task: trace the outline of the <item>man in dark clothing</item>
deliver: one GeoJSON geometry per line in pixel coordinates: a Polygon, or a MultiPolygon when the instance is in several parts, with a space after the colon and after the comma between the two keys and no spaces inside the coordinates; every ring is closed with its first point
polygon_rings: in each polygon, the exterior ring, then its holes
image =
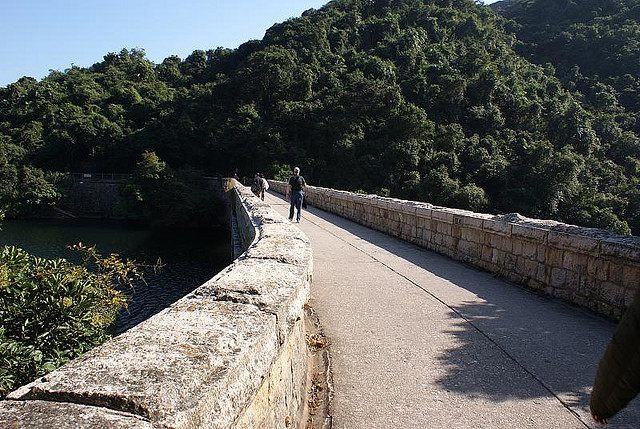
{"type": "Polygon", "coordinates": [[[300,223],[302,204],[304,197],[304,191],[306,184],[304,177],[300,176],[300,169],[296,166],[293,171],[294,175],[289,180],[288,184],[287,195],[290,199],[290,203],[289,220],[292,221],[294,216],[294,209],[297,209],[296,222],[300,223]]]}
{"type": "Polygon", "coordinates": [[[254,177],[253,181],[251,185],[251,191],[258,197],[260,197],[260,194],[262,186],[262,182],[259,173],[256,173],[254,177]]]}

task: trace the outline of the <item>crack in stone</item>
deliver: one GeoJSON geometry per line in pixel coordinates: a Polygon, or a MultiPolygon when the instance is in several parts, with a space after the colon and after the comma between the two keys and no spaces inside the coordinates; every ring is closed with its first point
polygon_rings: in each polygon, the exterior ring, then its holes
{"type": "Polygon", "coordinates": [[[95,393],[87,394],[78,394],[71,392],[50,392],[34,386],[28,392],[19,398],[7,398],[7,400],[20,401],[33,401],[37,400],[61,404],[68,403],[77,405],[88,406],[105,409],[128,414],[132,416],[141,418],[148,422],[151,422],[151,414],[149,409],[141,404],[132,399],[106,394],[95,393]]]}

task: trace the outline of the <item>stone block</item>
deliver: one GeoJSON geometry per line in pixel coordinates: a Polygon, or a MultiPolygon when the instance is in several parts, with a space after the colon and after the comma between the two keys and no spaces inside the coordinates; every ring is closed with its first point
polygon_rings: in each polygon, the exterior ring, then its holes
{"type": "Polygon", "coordinates": [[[586,255],[569,251],[565,251],[564,253],[562,266],[568,270],[578,273],[587,273],[588,261],[589,257],[586,255]]]}
{"type": "Polygon", "coordinates": [[[15,400],[36,400],[77,402],[139,414],[153,423],[154,427],[191,428],[196,420],[200,427],[230,427],[247,403],[253,398],[277,355],[278,349],[276,316],[264,312],[252,305],[219,302],[206,299],[183,299],[121,335],[86,353],[82,358],[72,361],[42,378],[11,393],[8,398],[15,400]]]}
{"type": "Polygon", "coordinates": [[[439,221],[441,223],[445,223],[452,224],[454,216],[453,213],[441,210],[432,210],[432,214],[431,215],[432,219],[439,221]]]}
{"type": "Polygon", "coordinates": [[[587,263],[587,274],[599,280],[603,281],[608,279],[609,265],[611,264],[607,260],[597,257],[589,256],[587,263]]]}
{"type": "Polygon", "coordinates": [[[377,197],[379,198],[375,198],[372,202],[372,204],[379,208],[383,209],[386,211],[388,209],[389,205],[388,201],[384,199],[377,197]]]}
{"type": "Polygon", "coordinates": [[[484,237],[484,244],[492,248],[499,248],[500,240],[502,236],[499,235],[491,232],[485,232],[484,237]]]}
{"type": "Polygon", "coordinates": [[[430,219],[432,214],[432,209],[429,207],[422,206],[418,206],[416,209],[416,215],[421,218],[430,219]]]}
{"type": "Polygon", "coordinates": [[[609,267],[609,272],[607,280],[610,282],[622,285],[623,277],[623,265],[617,262],[610,262],[609,267]]]}
{"type": "Polygon", "coordinates": [[[523,253],[523,243],[521,240],[515,239],[513,240],[512,241],[512,250],[513,254],[517,256],[521,256],[523,253]]]}
{"type": "Polygon", "coordinates": [[[455,224],[455,223],[451,225],[451,234],[453,237],[460,238],[461,236],[461,227],[459,224],[455,224]]]}
{"type": "Polygon", "coordinates": [[[423,229],[421,233],[421,239],[427,242],[431,241],[432,235],[432,231],[428,229],[423,229]]]}
{"type": "Polygon", "coordinates": [[[512,226],[511,235],[523,238],[540,243],[546,242],[548,230],[527,225],[514,224],[512,226]]]}
{"type": "Polygon", "coordinates": [[[393,200],[389,202],[389,209],[397,213],[399,213],[404,212],[405,208],[405,203],[395,200],[393,200]]]}
{"type": "Polygon", "coordinates": [[[537,265],[536,271],[535,278],[538,282],[545,283],[547,282],[547,273],[550,272],[550,269],[546,269],[548,268],[543,264],[539,263],[537,265]]]}
{"type": "Polygon", "coordinates": [[[513,241],[510,237],[502,236],[504,237],[500,237],[499,242],[498,240],[500,250],[501,250],[507,253],[513,253],[513,241]]]}
{"type": "Polygon", "coordinates": [[[560,268],[552,268],[550,278],[550,285],[555,288],[563,287],[565,283],[567,275],[567,270],[560,268]]]}
{"type": "Polygon", "coordinates": [[[452,234],[452,226],[450,223],[446,223],[441,221],[432,221],[432,227],[435,227],[435,230],[440,234],[451,236],[452,234]]]}
{"type": "Polygon", "coordinates": [[[255,306],[266,312],[277,316],[279,344],[284,343],[291,327],[302,315],[304,311],[304,305],[309,297],[309,291],[312,278],[312,267],[292,265],[273,260],[238,259],[213,278],[189,294],[185,299],[198,298],[212,299],[217,301],[241,303],[255,306]]]}
{"type": "Polygon", "coordinates": [[[481,247],[479,244],[464,240],[459,240],[457,246],[460,253],[469,257],[473,259],[477,259],[480,258],[481,252],[481,247]]]}
{"type": "Polygon", "coordinates": [[[492,248],[491,251],[492,252],[491,257],[491,262],[496,265],[502,268],[505,264],[505,257],[507,255],[503,252],[495,248],[492,248]]]}
{"type": "Polygon", "coordinates": [[[529,259],[519,256],[516,261],[516,269],[520,275],[521,274],[526,277],[531,278],[535,278],[537,273],[538,267],[538,263],[529,259]]]}
{"type": "MultiPolygon", "coordinates": [[[[245,429],[266,428],[281,429],[292,428],[299,419],[306,397],[304,389],[307,376],[307,366],[306,344],[304,327],[304,319],[299,319],[293,327],[289,340],[282,347],[277,359],[273,362],[269,375],[263,382],[256,395],[236,420],[231,428],[238,429],[245,429]],[[292,425],[285,423],[290,421],[292,425]]],[[[203,427],[199,425],[195,427],[203,427]]]]}
{"type": "Polygon", "coordinates": [[[525,278],[525,277],[514,271],[508,270],[503,274],[509,281],[519,284],[524,284],[526,279],[525,278]]]}
{"type": "Polygon", "coordinates": [[[577,273],[573,271],[567,270],[565,279],[564,286],[567,289],[574,290],[578,290],[580,286],[580,274],[577,273]]]}
{"type": "Polygon", "coordinates": [[[480,230],[479,230],[472,228],[462,228],[460,237],[465,240],[474,242],[475,243],[484,243],[484,233],[480,230]]]}
{"type": "Polygon", "coordinates": [[[490,262],[492,259],[492,249],[490,246],[486,245],[482,245],[481,254],[481,259],[486,262],[490,262]]]}
{"type": "Polygon", "coordinates": [[[259,239],[246,250],[243,258],[249,258],[275,260],[285,263],[304,266],[308,265],[312,258],[311,253],[311,248],[307,237],[300,230],[289,224],[273,224],[271,225],[265,225],[259,228],[259,239]]]}
{"type": "Polygon", "coordinates": [[[505,235],[510,235],[511,233],[512,224],[504,221],[493,219],[485,219],[483,222],[483,228],[485,231],[489,231],[500,234],[505,235]]]}
{"type": "Polygon", "coordinates": [[[531,288],[536,290],[543,291],[545,287],[545,284],[540,282],[533,278],[529,278],[527,281],[526,285],[531,288]]]}
{"type": "Polygon", "coordinates": [[[609,282],[601,282],[598,290],[598,294],[602,300],[612,307],[623,307],[625,303],[625,298],[627,290],[623,287],[618,284],[613,283],[609,282]]]}
{"type": "Polygon", "coordinates": [[[545,264],[550,267],[562,267],[564,258],[564,251],[563,250],[550,247],[547,247],[545,257],[545,264]]]}
{"type": "Polygon", "coordinates": [[[548,236],[548,240],[549,244],[559,248],[587,253],[597,254],[600,242],[598,239],[587,236],[576,235],[555,231],[549,231],[548,236]]]}
{"type": "Polygon", "coordinates": [[[631,261],[640,262],[640,247],[637,243],[633,243],[609,241],[602,241],[601,246],[601,255],[606,256],[612,258],[620,258],[627,259],[631,261]]]}
{"type": "Polygon", "coordinates": [[[483,226],[484,218],[480,217],[468,216],[460,216],[460,224],[465,227],[480,230],[482,230],[483,226]]]}
{"type": "Polygon", "coordinates": [[[537,259],[538,249],[538,244],[534,242],[524,242],[523,244],[522,251],[522,255],[527,258],[532,260],[536,260],[537,259]]]}
{"type": "Polygon", "coordinates": [[[0,401],[0,427],[8,429],[49,429],[53,428],[61,429],[96,428],[123,429],[154,429],[153,423],[137,415],[115,411],[109,409],[63,402],[60,403],[34,400],[35,401],[0,401]]]}
{"type": "Polygon", "coordinates": [[[444,243],[444,235],[436,232],[435,231],[432,235],[431,240],[435,246],[442,246],[444,243]]]}
{"type": "Polygon", "coordinates": [[[516,259],[516,271],[520,274],[527,277],[531,277],[531,276],[527,274],[525,264],[526,259],[521,256],[517,256],[516,259]]]}
{"type": "Polygon", "coordinates": [[[622,285],[626,288],[634,290],[639,288],[640,282],[640,267],[633,265],[626,264],[623,266],[622,281],[622,285]]]}

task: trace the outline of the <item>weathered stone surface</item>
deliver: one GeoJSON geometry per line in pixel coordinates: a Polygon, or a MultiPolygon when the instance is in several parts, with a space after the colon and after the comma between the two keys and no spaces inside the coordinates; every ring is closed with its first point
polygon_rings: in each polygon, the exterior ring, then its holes
{"type": "Polygon", "coordinates": [[[481,230],[483,227],[483,223],[487,216],[476,216],[462,215],[464,216],[459,216],[461,225],[467,227],[481,230]]]}
{"type": "Polygon", "coordinates": [[[439,221],[442,223],[446,223],[451,224],[453,223],[454,214],[452,212],[446,211],[439,209],[433,209],[431,215],[432,219],[439,221]]]}
{"type": "Polygon", "coordinates": [[[550,281],[550,285],[555,288],[557,288],[563,286],[566,280],[567,272],[566,270],[559,268],[552,268],[551,271],[550,281]]]}
{"type": "Polygon", "coordinates": [[[597,239],[587,236],[579,236],[577,235],[554,231],[549,231],[548,236],[549,244],[554,245],[560,248],[571,250],[578,250],[584,252],[596,252],[599,246],[599,242],[597,239]]]}
{"type": "Polygon", "coordinates": [[[608,277],[609,266],[609,262],[601,258],[597,257],[589,256],[587,264],[587,274],[599,280],[606,280],[608,277]]]}
{"type": "Polygon", "coordinates": [[[588,256],[583,254],[568,251],[564,253],[563,267],[574,272],[579,273],[587,272],[588,260],[588,256]]]}
{"type": "Polygon", "coordinates": [[[634,261],[640,261],[640,247],[636,243],[632,243],[612,241],[603,241],[601,244],[601,255],[614,258],[622,258],[634,261]]]}
{"type": "Polygon", "coordinates": [[[268,313],[275,315],[277,319],[279,343],[284,343],[292,326],[303,314],[303,308],[308,299],[312,273],[310,267],[293,265],[271,260],[240,259],[232,264],[215,277],[195,290],[191,295],[198,297],[205,297],[217,300],[234,302],[253,305],[268,313]]]}
{"type": "Polygon", "coordinates": [[[548,230],[527,225],[521,225],[517,224],[512,226],[511,234],[515,236],[537,241],[543,244],[547,238],[548,230]]]}
{"type": "Polygon", "coordinates": [[[432,210],[430,206],[425,206],[421,205],[417,207],[416,211],[416,215],[422,218],[430,219],[432,214],[432,210]]]}
{"type": "Polygon", "coordinates": [[[246,250],[244,258],[266,259],[270,259],[294,265],[306,265],[310,263],[311,259],[311,249],[308,240],[303,233],[293,226],[287,223],[263,225],[259,230],[259,239],[246,250]]]}
{"type": "Polygon", "coordinates": [[[545,258],[545,264],[550,267],[562,267],[564,258],[564,251],[562,250],[551,247],[547,247],[545,258]]]}
{"type": "Polygon", "coordinates": [[[640,267],[633,265],[624,265],[623,268],[622,283],[623,287],[633,290],[637,290],[640,289],[640,267]]]}
{"type": "Polygon", "coordinates": [[[480,244],[484,243],[484,233],[480,230],[473,228],[462,228],[461,233],[461,238],[465,240],[474,242],[475,243],[480,243],[480,244]]]}
{"type": "Polygon", "coordinates": [[[512,225],[510,223],[499,220],[491,219],[485,219],[483,222],[483,228],[484,230],[502,234],[505,235],[511,235],[511,229],[512,225]]]}
{"type": "Polygon", "coordinates": [[[0,401],[0,428],[7,429],[53,429],[99,428],[120,429],[153,429],[153,425],[149,421],[138,416],[106,409],[69,403],[59,403],[43,401],[0,401]]]}
{"type": "Polygon", "coordinates": [[[157,424],[173,428],[228,427],[257,390],[277,353],[276,321],[274,316],[264,312],[251,305],[218,302],[207,299],[191,297],[182,299],[168,309],[46,376],[11,393],[9,397],[15,400],[69,400],[138,414],[157,424]]]}
{"type": "Polygon", "coordinates": [[[305,397],[305,380],[307,373],[307,360],[306,356],[307,348],[304,327],[304,321],[301,317],[291,328],[291,333],[271,368],[270,376],[265,379],[251,403],[240,415],[233,425],[234,429],[251,429],[258,428],[281,429],[291,429],[296,427],[299,413],[302,408],[305,397]]]}

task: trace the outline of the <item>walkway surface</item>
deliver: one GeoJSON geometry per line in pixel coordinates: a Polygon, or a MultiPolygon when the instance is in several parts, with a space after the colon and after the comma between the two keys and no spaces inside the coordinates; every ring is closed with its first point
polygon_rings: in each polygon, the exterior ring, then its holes
{"type": "MultiPolygon", "coordinates": [[[[313,246],[314,270],[311,300],[329,340],[335,391],[332,404],[333,427],[337,429],[410,428],[598,428],[588,415],[588,400],[598,361],[614,331],[615,323],[555,299],[545,298],[449,259],[312,207],[304,214],[300,227],[309,237],[313,246]]],[[[613,428],[640,428],[640,399],[636,399],[607,426],[613,428]]],[[[265,198],[283,215],[288,215],[288,204],[276,193],[265,198]]]]}

